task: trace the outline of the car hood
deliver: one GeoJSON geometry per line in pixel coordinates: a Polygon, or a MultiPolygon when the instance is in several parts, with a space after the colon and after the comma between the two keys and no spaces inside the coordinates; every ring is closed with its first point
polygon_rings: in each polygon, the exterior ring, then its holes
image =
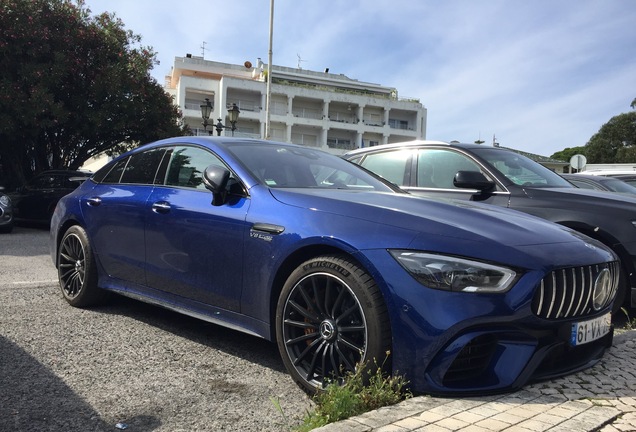
{"type": "Polygon", "coordinates": [[[450,237],[479,242],[495,242],[501,244],[521,246],[552,243],[569,243],[583,237],[587,243],[590,239],[566,228],[521,212],[490,205],[458,200],[434,200],[407,194],[402,194],[316,189],[270,189],[274,198],[284,204],[313,210],[411,230],[414,234],[427,233],[437,236],[450,237]]]}
{"type": "Polygon", "coordinates": [[[614,192],[575,188],[524,188],[525,194],[530,198],[552,198],[560,200],[564,203],[561,207],[568,207],[572,202],[578,205],[593,206],[612,206],[616,208],[623,208],[631,210],[632,212],[636,211],[636,196],[632,196],[628,194],[622,194],[614,192]]]}

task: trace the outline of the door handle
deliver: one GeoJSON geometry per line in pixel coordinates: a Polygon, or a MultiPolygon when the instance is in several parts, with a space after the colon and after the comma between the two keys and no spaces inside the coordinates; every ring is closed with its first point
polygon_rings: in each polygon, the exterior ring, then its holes
{"type": "Polygon", "coordinates": [[[164,214],[169,212],[171,208],[170,204],[168,202],[164,201],[159,201],[152,204],[152,211],[156,213],[164,214]]]}
{"type": "Polygon", "coordinates": [[[262,223],[256,222],[258,223],[254,223],[252,227],[252,231],[259,231],[277,235],[283,233],[285,229],[283,226],[266,223],[262,223]]]}
{"type": "Polygon", "coordinates": [[[100,205],[102,201],[100,197],[92,197],[87,199],[87,204],[90,206],[96,207],[100,205]]]}

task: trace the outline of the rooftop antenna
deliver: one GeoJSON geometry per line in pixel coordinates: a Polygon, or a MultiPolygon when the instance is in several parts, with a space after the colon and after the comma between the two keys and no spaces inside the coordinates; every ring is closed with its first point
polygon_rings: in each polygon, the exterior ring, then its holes
{"type": "Polygon", "coordinates": [[[200,47],[202,50],[202,57],[205,58],[206,43],[207,42],[203,41],[201,47],[200,47]]]}
{"type": "Polygon", "coordinates": [[[300,55],[298,54],[297,53],[298,60],[297,67],[298,69],[302,69],[301,64],[301,62],[306,62],[306,60],[302,60],[300,55]]]}

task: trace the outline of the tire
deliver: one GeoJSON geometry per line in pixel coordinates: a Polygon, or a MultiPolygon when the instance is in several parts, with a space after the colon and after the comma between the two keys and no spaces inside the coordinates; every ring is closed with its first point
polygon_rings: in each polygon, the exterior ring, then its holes
{"type": "Polygon", "coordinates": [[[344,256],[322,256],[307,261],[294,270],[285,283],[277,304],[276,322],[277,344],[284,363],[292,378],[309,394],[313,394],[330,382],[339,382],[346,373],[354,371],[357,364],[372,367],[380,366],[390,373],[390,361],[387,357],[391,348],[391,332],[387,309],[378,287],[366,271],[344,256]]]}
{"type": "Polygon", "coordinates": [[[59,283],[65,300],[74,307],[87,307],[100,303],[105,297],[105,292],[97,287],[97,271],[95,262],[88,237],[84,229],[76,225],[69,228],[64,235],[60,244],[57,258],[59,283]]]}

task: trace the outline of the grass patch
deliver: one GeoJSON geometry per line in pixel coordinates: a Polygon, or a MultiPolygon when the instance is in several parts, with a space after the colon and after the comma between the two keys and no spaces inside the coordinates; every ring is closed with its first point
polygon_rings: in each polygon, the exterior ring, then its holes
{"type": "Polygon", "coordinates": [[[413,396],[407,388],[408,381],[401,375],[391,376],[383,372],[383,368],[374,361],[375,370],[368,370],[362,365],[357,365],[355,372],[350,372],[345,375],[342,383],[330,383],[314,396],[315,408],[306,415],[301,426],[294,430],[304,432],[385,406],[393,405],[413,396]]]}

